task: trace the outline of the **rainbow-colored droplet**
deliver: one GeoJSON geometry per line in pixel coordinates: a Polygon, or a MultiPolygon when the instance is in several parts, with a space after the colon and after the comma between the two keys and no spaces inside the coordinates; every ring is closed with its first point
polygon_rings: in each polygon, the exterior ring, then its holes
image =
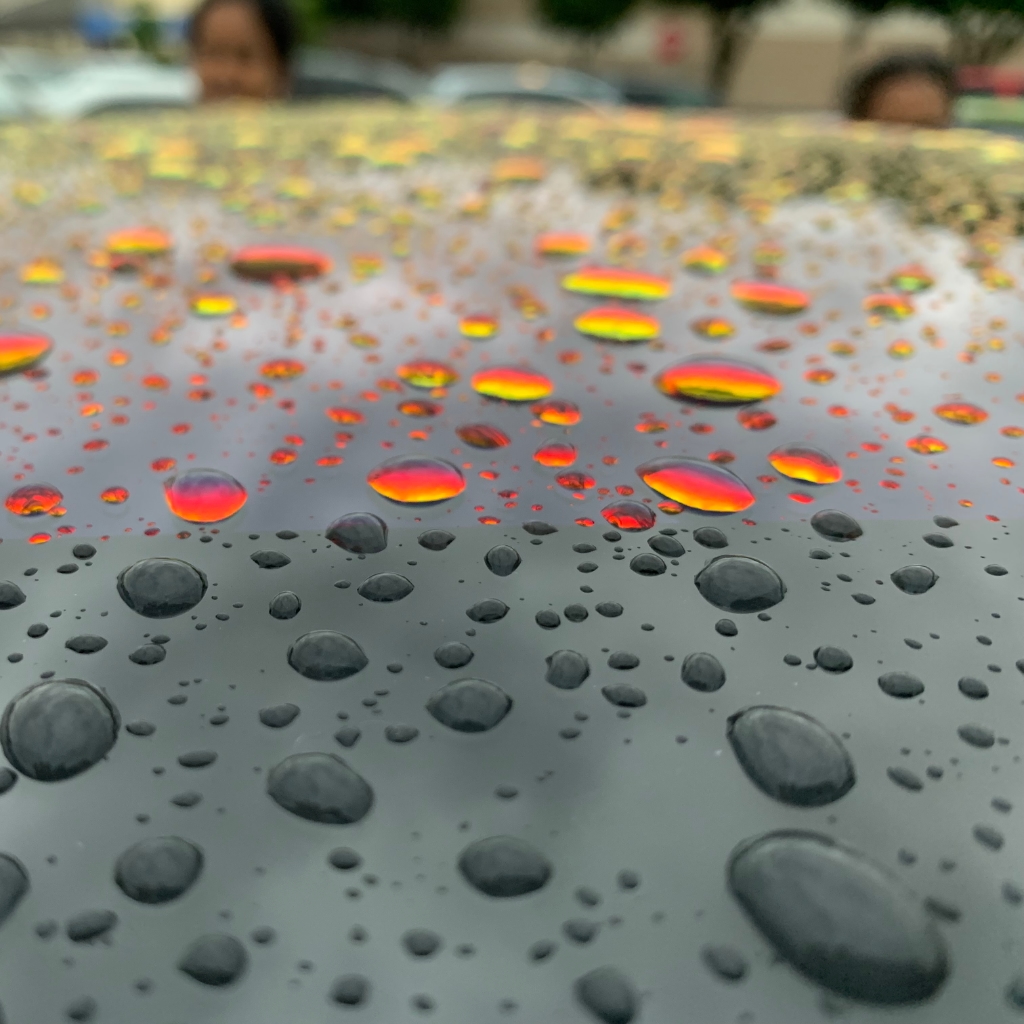
{"type": "Polygon", "coordinates": [[[740,478],[730,470],[720,465],[686,457],[664,457],[652,460],[638,467],[637,474],[655,492],[684,506],[704,511],[724,513],[742,511],[752,506],[756,500],[755,495],[740,478]]]}
{"type": "Polygon", "coordinates": [[[959,401],[944,403],[934,407],[933,412],[942,419],[952,423],[964,425],[971,425],[980,424],[989,418],[987,411],[971,403],[959,401]]]}
{"type": "Polygon", "coordinates": [[[655,513],[646,505],[639,502],[628,500],[620,500],[613,502],[601,509],[601,514],[610,525],[618,529],[630,532],[635,532],[647,530],[653,527],[656,519],[655,513]]]}
{"type": "Polygon", "coordinates": [[[810,304],[810,296],[806,292],[796,288],[762,281],[735,281],[730,288],[731,296],[743,306],[751,311],[776,315],[792,315],[805,311],[810,304]]]}
{"type": "Polygon", "coordinates": [[[405,415],[420,418],[425,418],[434,417],[443,413],[444,407],[438,403],[416,399],[411,399],[399,403],[397,407],[398,411],[405,415]]]}
{"type": "Polygon", "coordinates": [[[948,444],[936,437],[929,435],[919,435],[910,439],[906,443],[906,447],[911,451],[917,454],[924,455],[931,455],[940,454],[948,450],[948,444]]]}
{"type": "Polygon", "coordinates": [[[510,366],[499,366],[482,369],[471,377],[471,386],[477,393],[487,397],[514,402],[531,402],[547,397],[554,389],[553,382],[543,374],[530,368],[510,366]]]}
{"type": "Polygon", "coordinates": [[[329,272],[333,265],[330,258],[317,250],[305,247],[281,245],[252,245],[237,250],[231,258],[231,269],[241,277],[254,280],[269,281],[277,278],[298,279],[317,278],[329,272]]]}
{"type": "Polygon", "coordinates": [[[579,408],[571,401],[553,399],[536,403],[530,408],[533,415],[542,422],[550,424],[563,426],[574,425],[580,422],[581,416],[579,408]]]}
{"type": "Polygon", "coordinates": [[[430,389],[448,386],[459,379],[458,372],[448,365],[435,360],[419,359],[398,366],[395,372],[402,381],[413,387],[430,389]]]}
{"type": "Polygon", "coordinates": [[[106,251],[112,255],[129,256],[133,255],[152,256],[162,255],[170,251],[173,243],[169,234],[161,229],[154,227],[132,227],[111,233],[106,239],[106,251]]]}
{"type": "Polygon", "coordinates": [[[615,306],[606,306],[592,309],[578,316],[574,322],[575,328],[582,334],[598,339],[624,343],[632,343],[650,340],[659,337],[660,325],[658,319],[633,310],[615,306]]]}
{"type": "Polygon", "coordinates": [[[547,442],[537,449],[533,456],[534,461],[545,467],[569,467],[575,462],[577,455],[577,448],[568,442],[552,441],[547,442]]]}
{"type": "Polygon", "coordinates": [[[671,282],[666,278],[644,272],[614,267],[587,266],[569,273],[561,280],[562,287],[569,292],[613,298],[652,301],[666,299],[671,293],[671,282]]]}
{"type": "Polygon", "coordinates": [[[260,373],[264,378],[276,380],[292,380],[302,375],[306,369],[305,364],[298,360],[287,358],[278,358],[267,361],[260,366],[260,373]]]}
{"type": "Polygon", "coordinates": [[[35,286],[51,286],[63,283],[66,275],[63,267],[58,261],[48,258],[40,258],[31,261],[22,267],[20,275],[22,283],[35,286]]]}
{"type": "Polygon", "coordinates": [[[722,317],[702,317],[692,321],[690,325],[692,331],[699,336],[710,340],[721,341],[732,337],[736,332],[736,327],[731,321],[722,317]]]}
{"type": "Polygon", "coordinates": [[[167,479],[164,483],[164,494],[167,505],[173,514],[186,521],[196,523],[216,523],[227,519],[236,513],[245,505],[248,496],[245,487],[232,476],[220,470],[197,468],[167,479]]]}
{"type": "Polygon", "coordinates": [[[127,501],[130,495],[128,489],[122,486],[115,485],[104,489],[100,494],[100,499],[107,504],[121,504],[127,501]]]}
{"type": "Polygon", "coordinates": [[[461,470],[443,459],[421,457],[399,456],[382,463],[367,474],[367,482],[374,491],[386,498],[404,504],[425,504],[445,501],[462,493],[466,485],[461,470]]]}
{"type": "Polygon", "coordinates": [[[933,276],[919,263],[912,263],[899,268],[892,273],[888,282],[890,286],[902,292],[909,293],[916,293],[925,291],[933,287],[935,283],[933,276]]]}
{"type": "Polygon", "coordinates": [[[47,484],[34,484],[20,487],[10,493],[5,500],[5,506],[8,511],[16,515],[30,517],[46,514],[55,514],[56,510],[60,509],[63,495],[57,488],[47,484]]]}
{"type": "Polygon", "coordinates": [[[760,401],[775,396],[781,389],[782,383],[769,373],[752,364],[721,358],[696,358],[668,367],[656,375],[654,382],[658,390],[671,397],[718,404],[740,404],[760,401]]]}
{"type": "Polygon", "coordinates": [[[729,256],[723,251],[707,245],[701,245],[689,249],[683,252],[680,258],[682,266],[690,272],[707,276],[716,275],[727,269],[730,264],[729,256]]]}
{"type": "Polygon", "coordinates": [[[464,337],[475,339],[484,339],[493,337],[499,329],[499,321],[497,317],[489,315],[480,314],[461,317],[459,323],[460,334],[464,337]]]}
{"type": "Polygon", "coordinates": [[[581,233],[569,232],[547,232],[537,236],[534,243],[534,247],[536,254],[544,256],[571,257],[584,255],[590,251],[592,244],[590,237],[581,233]]]}
{"type": "Polygon", "coordinates": [[[775,470],[790,479],[821,485],[835,483],[842,479],[843,473],[838,463],[827,453],[814,447],[797,443],[793,443],[780,446],[769,453],[768,461],[775,470]]]}
{"type": "Polygon", "coordinates": [[[237,310],[237,301],[234,296],[226,293],[203,293],[193,297],[191,304],[192,312],[198,316],[209,317],[219,317],[233,315],[237,310]]]}
{"type": "Polygon", "coordinates": [[[45,357],[52,350],[52,340],[41,334],[16,333],[14,334],[0,334],[0,374],[8,374],[22,371],[31,367],[45,357]]]}
{"type": "Polygon", "coordinates": [[[915,311],[914,304],[903,294],[880,293],[871,295],[863,300],[863,310],[870,315],[895,320],[902,320],[911,316],[915,311]]]}
{"type": "Polygon", "coordinates": [[[505,447],[511,444],[511,440],[507,434],[499,428],[489,424],[467,424],[458,427],[455,432],[461,440],[475,448],[490,449],[505,447]]]}

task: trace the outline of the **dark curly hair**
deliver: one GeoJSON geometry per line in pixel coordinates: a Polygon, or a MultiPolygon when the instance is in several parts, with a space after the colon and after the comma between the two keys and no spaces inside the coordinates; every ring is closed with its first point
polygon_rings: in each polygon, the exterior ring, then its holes
{"type": "MultiPolygon", "coordinates": [[[[297,23],[292,9],[286,0],[240,0],[250,6],[265,28],[270,38],[282,68],[286,69],[290,67],[298,36],[297,23]]],[[[203,22],[214,8],[225,2],[238,2],[238,0],[202,0],[190,16],[187,27],[187,40],[194,51],[198,46],[203,22]]]]}
{"type": "Polygon", "coordinates": [[[951,104],[957,98],[958,92],[956,73],[952,64],[936,53],[925,51],[889,55],[862,69],[852,76],[847,85],[843,99],[843,109],[847,117],[853,120],[868,120],[873,100],[881,87],[895,80],[910,77],[925,77],[933,81],[945,92],[951,104]]]}

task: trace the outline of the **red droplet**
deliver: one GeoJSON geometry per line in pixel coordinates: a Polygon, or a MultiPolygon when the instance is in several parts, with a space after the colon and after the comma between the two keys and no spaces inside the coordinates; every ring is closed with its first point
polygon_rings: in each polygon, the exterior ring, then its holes
{"type": "Polygon", "coordinates": [[[596,482],[594,478],[588,474],[578,471],[570,471],[556,476],[556,483],[565,489],[577,491],[593,488],[596,482]]]}
{"type": "Polygon", "coordinates": [[[838,463],[827,453],[811,446],[794,443],[778,447],[768,454],[768,460],[774,469],[788,478],[821,485],[835,483],[842,479],[843,473],[838,463]]]}
{"type": "Polygon", "coordinates": [[[377,493],[396,502],[414,504],[423,504],[444,501],[462,493],[466,485],[461,471],[445,460],[422,457],[400,456],[389,460],[370,471],[366,481],[377,493]]]}
{"type": "Polygon", "coordinates": [[[508,446],[511,442],[510,438],[500,429],[488,424],[468,424],[456,428],[456,434],[461,440],[474,447],[488,449],[508,446]]]}
{"type": "Polygon", "coordinates": [[[129,496],[129,491],[125,488],[121,486],[112,486],[103,490],[100,495],[101,500],[109,504],[121,504],[128,500],[129,496]]]}
{"type": "Polygon", "coordinates": [[[739,477],[722,466],[686,457],[665,457],[652,460],[638,467],[637,473],[645,483],[658,493],[683,505],[705,511],[724,512],[742,511],[756,503],[755,495],[739,477]]]}
{"type": "Polygon", "coordinates": [[[278,278],[296,279],[318,277],[332,270],[332,262],[326,255],[315,250],[303,247],[278,245],[253,245],[238,250],[231,259],[231,268],[240,276],[250,279],[268,281],[278,278]]]}
{"type": "Polygon", "coordinates": [[[601,514],[608,523],[619,529],[627,531],[641,531],[651,529],[655,522],[655,514],[647,505],[634,501],[623,500],[613,502],[601,509],[601,514]]]}
{"type": "Polygon", "coordinates": [[[577,406],[569,401],[554,399],[549,399],[545,401],[535,403],[531,408],[532,413],[543,422],[556,425],[574,425],[580,421],[580,412],[577,406]]]}
{"type": "Polygon", "coordinates": [[[242,484],[227,473],[213,469],[194,469],[164,482],[165,499],[172,513],[187,521],[197,523],[211,523],[223,521],[238,512],[246,503],[247,493],[242,484]]]}
{"type": "Polygon", "coordinates": [[[35,484],[22,486],[10,493],[5,500],[5,506],[9,512],[22,516],[30,517],[54,512],[60,505],[63,499],[62,493],[56,488],[48,484],[35,484]]]}
{"type": "Polygon", "coordinates": [[[567,442],[552,441],[546,443],[536,450],[533,456],[534,461],[545,467],[565,467],[570,466],[576,461],[577,453],[576,447],[567,442]]]}

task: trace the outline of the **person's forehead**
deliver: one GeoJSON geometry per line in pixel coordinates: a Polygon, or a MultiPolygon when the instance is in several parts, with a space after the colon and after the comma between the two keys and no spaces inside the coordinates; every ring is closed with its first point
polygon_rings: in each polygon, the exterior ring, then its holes
{"type": "Polygon", "coordinates": [[[940,81],[933,76],[926,73],[913,71],[895,75],[883,80],[876,86],[875,93],[876,98],[884,94],[899,91],[905,93],[913,93],[920,94],[929,93],[941,95],[944,102],[950,100],[947,90],[940,81]]]}

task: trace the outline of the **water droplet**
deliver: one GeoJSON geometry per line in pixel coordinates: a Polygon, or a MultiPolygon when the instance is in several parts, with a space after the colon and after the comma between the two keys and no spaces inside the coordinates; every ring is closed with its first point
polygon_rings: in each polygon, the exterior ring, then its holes
{"type": "Polygon", "coordinates": [[[1003,576],[1008,574],[1008,570],[1002,566],[994,564],[985,566],[985,572],[990,575],[995,576],[1003,576]]]}
{"type": "Polygon", "coordinates": [[[589,663],[585,656],[574,651],[568,650],[559,650],[546,658],[547,670],[544,679],[550,684],[561,689],[574,689],[579,687],[588,677],[590,673],[589,663]]]}
{"type": "Polygon", "coordinates": [[[630,569],[637,574],[644,576],[657,576],[666,572],[667,567],[664,561],[657,555],[652,552],[643,552],[633,557],[630,562],[630,569]]]}
{"type": "Polygon", "coordinates": [[[958,736],[965,742],[974,747],[981,749],[991,748],[995,742],[995,737],[993,731],[986,727],[974,724],[961,725],[957,730],[958,736]]]}
{"type": "Polygon", "coordinates": [[[69,778],[86,770],[105,757],[114,745],[120,725],[120,717],[115,707],[101,691],[82,680],[66,679],[42,682],[26,689],[9,703],[0,722],[0,744],[8,760],[20,773],[38,781],[56,781],[69,778]]]}
{"type": "Polygon", "coordinates": [[[836,510],[821,510],[813,515],[810,521],[812,528],[821,536],[834,541],[844,541],[853,540],[862,536],[863,531],[859,523],[846,513],[836,510]]]}
{"type": "Polygon", "coordinates": [[[897,878],[862,855],[822,835],[804,832],[777,832],[741,844],[731,855],[728,867],[728,887],[753,922],[784,960],[825,988],[852,999],[889,1006],[926,1000],[941,986],[950,968],[944,941],[921,903],[897,878]]]}
{"type": "Polygon", "coordinates": [[[898,569],[891,574],[890,579],[902,592],[912,595],[924,594],[933,587],[938,578],[934,571],[924,565],[910,565],[898,569]]]}
{"type": "Polygon", "coordinates": [[[988,698],[989,693],[989,689],[987,685],[980,680],[970,677],[962,677],[958,682],[958,689],[962,694],[970,699],[977,700],[988,698]]]}
{"type": "Polygon", "coordinates": [[[484,624],[494,623],[504,618],[508,611],[508,606],[503,602],[494,598],[481,600],[467,610],[466,614],[473,621],[484,624]]]}
{"type": "Polygon", "coordinates": [[[539,851],[523,840],[513,836],[495,836],[476,841],[468,846],[459,857],[459,870],[469,884],[484,894],[496,898],[511,898],[525,895],[543,888],[552,876],[553,868],[549,860],[539,851]]]}
{"type": "Polygon", "coordinates": [[[173,514],[188,522],[197,523],[216,523],[227,519],[236,513],[245,505],[248,495],[242,484],[229,474],[213,469],[194,469],[178,476],[169,478],[164,484],[164,494],[167,505],[173,514]]]}
{"type": "Polygon", "coordinates": [[[563,610],[563,614],[567,620],[574,623],[578,623],[584,621],[588,618],[589,614],[587,610],[583,605],[575,604],[567,605],[563,610]]]}
{"type": "Polygon", "coordinates": [[[452,641],[439,646],[434,653],[435,660],[442,668],[455,669],[463,667],[473,659],[474,653],[467,645],[456,641],[452,641]]]}
{"type": "Polygon", "coordinates": [[[28,873],[20,861],[10,855],[0,853],[0,926],[4,923],[28,890],[30,885],[28,873]]]}
{"type": "Polygon", "coordinates": [[[0,337],[0,375],[13,374],[29,369],[46,357],[51,351],[53,343],[48,337],[39,334],[21,333],[2,333],[0,337]]]}
{"type": "Polygon", "coordinates": [[[820,485],[835,483],[843,479],[843,473],[838,463],[828,454],[811,446],[794,443],[781,446],[769,453],[768,460],[774,469],[788,478],[820,485]]]}
{"type": "Polygon", "coordinates": [[[402,944],[411,955],[420,958],[430,957],[440,950],[442,943],[440,936],[433,932],[426,929],[412,929],[402,936],[402,944]]]}
{"type": "Polygon", "coordinates": [[[663,556],[671,558],[677,558],[682,557],[685,553],[683,546],[676,538],[659,534],[648,539],[648,544],[652,550],[663,556]]]}
{"type": "Polygon", "coordinates": [[[847,651],[839,647],[824,645],[817,648],[814,652],[814,658],[817,665],[826,671],[834,673],[843,673],[853,667],[853,659],[847,651]]]}
{"type": "Polygon", "coordinates": [[[76,943],[90,942],[105,935],[117,925],[118,917],[114,912],[107,910],[90,910],[79,913],[67,921],[65,931],[69,940],[76,943]]]}
{"type": "Polygon", "coordinates": [[[242,943],[232,936],[224,934],[210,934],[201,937],[190,945],[178,962],[177,969],[203,985],[219,987],[230,985],[237,981],[246,969],[248,958],[242,943]]]}
{"type": "Polygon", "coordinates": [[[506,577],[516,570],[521,563],[521,557],[516,549],[508,545],[497,545],[489,550],[484,557],[485,564],[492,573],[500,577],[506,577]]]}
{"type": "Polygon", "coordinates": [[[373,490],[382,496],[398,503],[409,504],[427,504],[445,501],[462,493],[466,485],[461,471],[452,464],[442,459],[408,456],[399,456],[382,463],[367,474],[367,482],[373,490]]]}
{"type": "Polygon", "coordinates": [[[938,405],[932,410],[936,415],[949,422],[964,425],[975,425],[983,422],[988,419],[988,414],[984,409],[967,402],[951,402],[938,405]]]}
{"type": "Polygon", "coordinates": [[[117,885],[130,899],[146,904],[161,904],[177,898],[186,892],[198,878],[202,870],[204,859],[200,849],[184,839],[174,836],[143,839],[123,852],[115,864],[114,878],[117,885]]]}
{"type": "Polygon", "coordinates": [[[632,708],[643,707],[647,702],[646,693],[639,687],[623,682],[616,682],[603,687],[601,693],[611,704],[621,707],[632,708]]]}
{"type": "Polygon", "coordinates": [[[644,272],[615,267],[583,266],[563,277],[561,284],[564,289],[574,293],[621,299],[654,301],[667,298],[671,293],[671,283],[668,279],[644,272]]]}
{"type": "Polygon", "coordinates": [[[575,329],[586,336],[602,340],[628,344],[651,340],[658,337],[660,333],[660,324],[656,318],[631,309],[617,306],[605,306],[592,309],[577,316],[574,321],[575,329]]]}
{"type": "Polygon", "coordinates": [[[333,983],[330,990],[329,997],[333,1002],[343,1006],[353,1007],[360,1006],[366,1003],[369,997],[370,985],[366,978],[360,975],[350,974],[338,977],[333,983]]]}
{"type": "Polygon", "coordinates": [[[454,534],[444,530],[438,529],[434,529],[423,532],[418,538],[418,543],[427,550],[438,551],[444,551],[455,539],[454,534]]]}
{"type": "Polygon", "coordinates": [[[150,558],[136,562],[119,573],[117,585],[120,596],[133,611],[148,618],[169,618],[183,613],[195,607],[203,597],[207,588],[207,579],[201,571],[181,560],[168,558],[150,558]]]}
{"type": "Polygon", "coordinates": [[[909,673],[897,671],[885,673],[878,678],[878,684],[884,693],[895,698],[908,699],[919,695],[925,688],[923,682],[915,676],[909,673]]]}
{"type": "Polygon", "coordinates": [[[621,530],[629,532],[636,532],[651,529],[655,523],[655,513],[646,505],[639,502],[627,500],[618,500],[601,509],[601,515],[611,525],[621,530]]]}
{"type": "Polygon", "coordinates": [[[400,574],[388,572],[383,572],[371,576],[360,584],[356,591],[367,600],[381,603],[397,602],[408,596],[414,589],[412,582],[400,574]]]}
{"type": "Polygon", "coordinates": [[[755,612],[767,609],[782,601],[786,592],[785,584],[773,569],[757,559],[736,555],[723,555],[713,559],[695,576],[694,581],[701,595],[714,606],[726,611],[745,613],[755,612]]]}
{"type": "Polygon", "coordinates": [[[921,791],[925,785],[915,773],[902,766],[895,766],[887,769],[886,773],[888,778],[896,784],[909,791],[921,791]]]}
{"type": "Polygon", "coordinates": [[[729,288],[734,299],[751,311],[776,315],[792,315],[802,312],[810,305],[810,297],[807,293],[796,288],[764,282],[751,282],[735,281],[729,288]]]}
{"type": "Polygon", "coordinates": [[[251,560],[261,569],[276,569],[288,565],[291,561],[290,557],[280,552],[272,551],[261,551],[253,552],[250,556],[251,560]]]}
{"type": "Polygon", "coordinates": [[[712,527],[700,527],[693,531],[694,540],[698,543],[707,548],[718,549],[728,547],[728,540],[725,534],[719,529],[712,527]]]}
{"type": "Polygon", "coordinates": [[[562,426],[569,426],[577,424],[581,418],[579,409],[573,402],[555,399],[549,399],[535,403],[531,408],[531,413],[544,423],[562,426]]]}
{"type": "Polygon", "coordinates": [[[156,664],[162,662],[166,656],[166,652],[163,646],[159,644],[152,643],[142,645],[134,650],[129,654],[129,658],[133,663],[145,666],[156,664]]]}
{"type": "Polygon", "coordinates": [[[745,510],[754,504],[756,499],[753,493],[741,479],[725,467],[693,458],[671,456],[653,459],[639,466],[636,471],[642,480],[657,493],[690,508],[711,512],[735,512],[745,510]]]}
{"type": "Polygon", "coordinates": [[[362,858],[357,851],[346,847],[340,847],[332,850],[329,854],[327,859],[330,866],[338,870],[348,871],[359,867],[363,862],[362,858]]]}
{"type": "Polygon", "coordinates": [[[108,642],[105,638],[94,635],[82,635],[68,639],[65,643],[65,647],[76,653],[83,654],[91,654],[102,650],[106,647],[108,642]]]}
{"type": "Polygon", "coordinates": [[[26,599],[24,592],[15,584],[9,581],[2,581],[0,584],[0,610],[8,610],[21,605],[26,599]]]}
{"type": "Polygon", "coordinates": [[[362,820],[371,809],[375,796],[369,784],[342,759],[332,754],[311,752],[291,755],[272,768],[267,777],[267,793],[279,806],[297,816],[312,821],[327,824],[349,824],[362,820]]]}
{"type": "Polygon", "coordinates": [[[540,446],[533,455],[534,461],[543,466],[550,468],[571,466],[575,461],[577,456],[577,450],[574,445],[567,442],[555,441],[549,441],[540,446]]]}
{"type": "Polygon", "coordinates": [[[693,689],[703,692],[715,692],[723,686],[726,680],[726,675],[723,667],[716,657],[706,652],[690,653],[684,660],[681,669],[681,680],[693,689]]]}
{"type": "Polygon", "coordinates": [[[468,678],[449,683],[434,693],[426,703],[426,709],[438,722],[456,731],[470,733],[488,731],[502,721],[512,708],[512,699],[497,685],[486,680],[475,678],[468,678]]]}
{"type": "Polygon", "coordinates": [[[360,646],[348,636],[331,630],[319,630],[304,634],[290,646],[287,655],[289,664],[298,672],[307,678],[322,681],[330,681],[344,679],[362,670],[368,663],[368,659],[360,646]]]}
{"type": "Polygon", "coordinates": [[[358,554],[367,554],[378,553],[387,547],[388,528],[386,523],[379,517],[371,513],[350,513],[340,517],[329,525],[325,533],[327,539],[343,549],[358,554]]]}
{"type": "Polygon", "coordinates": [[[765,793],[780,802],[805,807],[822,806],[838,799],[851,789],[855,781],[854,766],[840,739],[812,717],[781,707],[760,706],[748,708],[729,717],[727,735],[735,755],[750,779],[765,793]]]}
{"type": "Polygon", "coordinates": [[[332,269],[332,261],[324,254],[310,248],[284,245],[261,245],[242,247],[232,255],[230,263],[232,270],[242,278],[268,282],[278,278],[300,279],[321,277],[332,269]]]}
{"type": "Polygon", "coordinates": [[[721,979],[731,982],[740,981],[745,977],[750,967],[745,957],[732,946],[720,945],[705,945],[701,951],[701,957],[706,966],[721,979]]]}
{"type": "Polygon", "coordinates": [[[491,449],[505,447],[511,444],[511,440],[506,433],[499,428],[488,424],[467,424],[456,428],[456,434],[463,441],[473,447],[484,449],[491,449]]]}
{"type": "Polygon", "coordinates": [[[414,387],[428,389],[441,388],[446,387],[459,379],[458,373],[451,367],[443,363],[427,359],[419,359],[398,366],[395,371],[396,375],[407,384],[414,387]]]}
{"type": "Polygon", "coordinates": [[[623,611],[623,606],[615,602],[600,602],[595,606],[595,610],[601,615],[605,617],[612,618],[620,616],[623,611]]]}
{"type": "Polygon", "coordinates": [[[547,397],[554,389],[554,383],[543,374],[530,368],[513,366],[497,366],[484,368],[473,375],[470,382],[474,391],[486,397],[513,402],[533,402],[547,397]]]}
{"type": "Polygon", "coordinates": [[[574,992],[577,999],[593,1016],[604,1024],[631,1024],[639,1010],[639,996],[631,981],[614,967],[606,966],[593,970],[579,978],[574,985],[574,992]]]}
{"type": "Polygon", "coordinates": [[[536,613],[535,618],[536,623],[543,628],[550,629],[557,628],[561,623],[560,615],[552,609],[544,609],[536,613]]]}
{"type": "Polygon", "coordinates": [[[259,711],[259,719],[262,724],[271,728],[282,728],[288,726],[300,713],[299,707],[290,703],[284,703],[279,705],[269,706],[259,711]]]}
{"type": "Polygon", "coordinates": [[[54,512],[60,508],[63,497],[61,491],[49,484],[34,484],[23,486],[11,492],[5,500],[5,506],[8,511],[14,514],[27,517],[32,517],[54,512]]]}
{"type": "Polygon", "coordinates": [[[295,617],[301,609],[301,600],[294,592],[286,591],[277,595],[270,601],[269,610],[271,616],[280,620],[287,620],[295,617]]]}
{"type": "Polygon", "coordinates": [[[922,539],[931,546],[936,548],[943,549],[953,547],[954,543],[950,538],[943,534],[931,533],[923,535],[922,539]]]}
{"type": "Polygon", "coordinates": [[[665,368],[656,375],[654,382],[657,389],[669,397],[716,404],[733,405],[761,401],[776,395],[782,388],[781,382],[769,373],[752,364],[724,358],[698,357],[665,368]]]}

